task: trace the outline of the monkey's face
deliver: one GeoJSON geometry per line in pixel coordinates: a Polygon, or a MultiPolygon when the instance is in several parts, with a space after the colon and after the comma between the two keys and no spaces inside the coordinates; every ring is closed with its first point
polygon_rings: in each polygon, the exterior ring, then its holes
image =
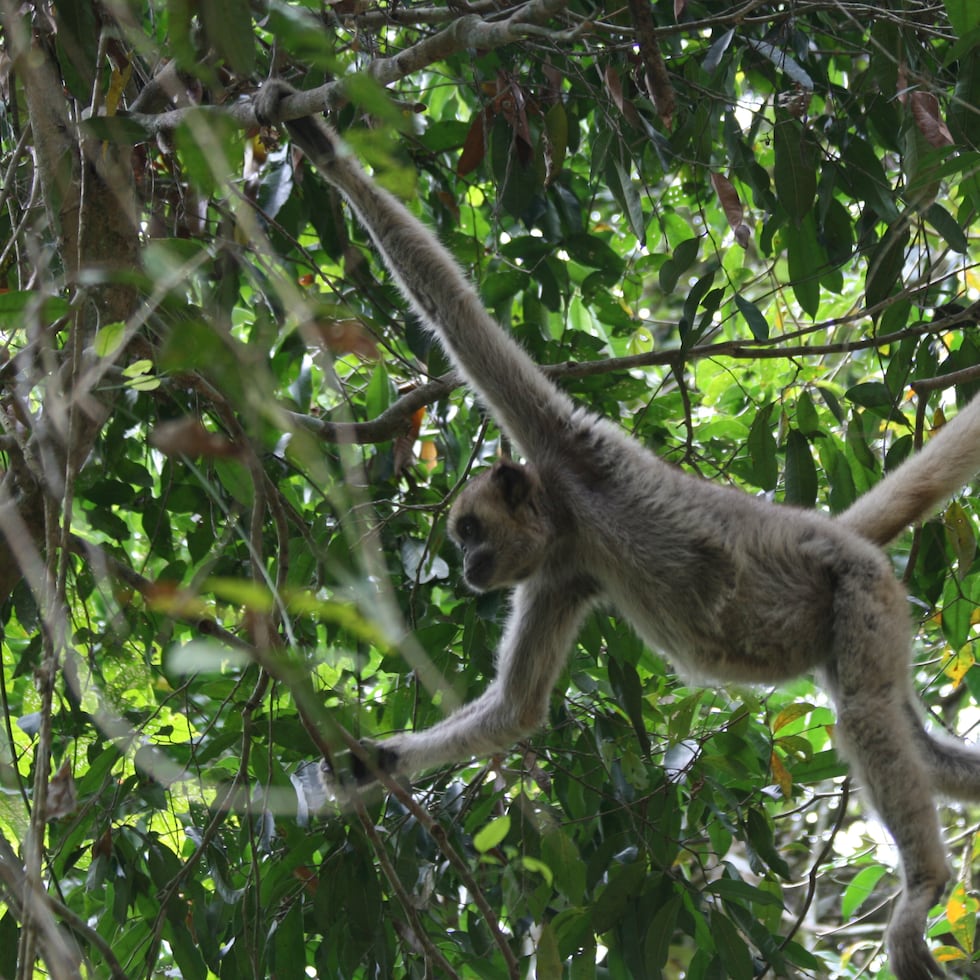
{"type": "Polygon", "coordinates": [[[541,490],[536,474],[528,467],[506,460],[502,460],[468,483],[461,492],[451,510],[448,527],[450,535],[463,552],[464,580],[474,591],[483,592],[512,586],[526,579],[540,567],[553,537],[551,526],[543,514],[540,504],[541,490]]]}

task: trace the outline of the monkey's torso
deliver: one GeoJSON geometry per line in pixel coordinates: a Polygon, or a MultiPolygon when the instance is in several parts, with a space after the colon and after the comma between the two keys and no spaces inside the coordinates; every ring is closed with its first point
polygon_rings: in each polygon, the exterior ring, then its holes
{"type": "Polygon", "coordinates": [[[563,569],[587,567],[596,582],[596,602],[608,602],[630,621],[650,647],[667,655],[678,669],[695,679],[772,683],[824,666],[832,651],[840,581],[860,578],[868,590],[881,590],[895,606],[897,615],[905,616],[903,595],[884,553],[822,513],[772,503],[732,488],[716,486],[672,467],[604,421],[581,412],[581,430],[564,432],[567,442],[536,464],[543,484],[560,497],[565,510],[552,575],[560,577],[563,569]],[[590,463],[569,468],[570,455],[590,463]],[[576,553],[573,559],[564,550],[570,546],[576,553]]]}

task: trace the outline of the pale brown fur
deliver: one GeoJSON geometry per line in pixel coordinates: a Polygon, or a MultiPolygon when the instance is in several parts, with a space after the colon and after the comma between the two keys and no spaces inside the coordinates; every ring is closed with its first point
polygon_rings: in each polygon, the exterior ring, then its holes
{"type": "MultiPolygon", "coordinates": [[[[919,718],[909,677],[910,631],[906,597],[880,547],[909,523],[923,518],[980,469],[980,400],[968,406],[930,444],[839,518],[783,506],[696,479],[666,464],[612,424],[574,405],[488,314],[449,254],[403,205],[374,184],[324,123],[304,117],[285,124],[319,170],[350,202],[410,302],[528,461],[501,463],[461,492],[450,517],[450,531],[464,551],[464,575],[476,590],[512,587],[511,608],[498,653],[497,674],[481,696],[429,730],[400,734],[374,747],[379,768],[401,774],[503,750],[545,721],[549,698],[583,618],[596,603],[609,604],[632,623],[642,638],[691,676],[727,681],[771,683],[813,671],[834,698],[843,747],[901,854],[904,889],[887,934],[892,967],[900,980],[924,980],[940,972],[922,937],[927,913],[949,877],[933,799],[935,791],[980,800],[980,752],[927,732],[919,718]]],[[[257,115],[272,122],[283,118],[289,89],[269,82],[256,99],[257,115]]]]}

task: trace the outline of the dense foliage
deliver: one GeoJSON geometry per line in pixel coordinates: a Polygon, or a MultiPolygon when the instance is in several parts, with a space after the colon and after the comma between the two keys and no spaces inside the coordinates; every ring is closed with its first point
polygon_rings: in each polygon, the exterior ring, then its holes
{"type": "MultiPolygon", "coordinates": [[[[582,0],[371,5],[360,0],[63,0],[18,4],[2,3],[0,242],[0,703],[0,976],[367,977],[747,977],[885,972],[880,937],[897,884],[890,847],[833,753],[833,711],[807,678],[774,691],[688,686],[608,609],[588,619],[542,733],[503,757],[429,775],[407,791],[351,802],[322,799],[311,763],[340,754],[351,738],[428,725],[486,685],[507,597],[466,595],[444,527],[454,488],[500,450],[497,432],[410,315],[347,209],[278,134],[257,128],[248,97],[271,72],[313,93],[358,156],[440,236],[477,283],[487,306],[574,395],[683,468],[790,504],[839,511],[913,449],[980,386],[978,239],[971,233],[980,200],[980,10],[974,0],[723,4],[704,0],[596,6],[582,0]]],[[[934,723],[969,734],[979,700],[977,498],[969,492],[892,550],[917,625],[917,682],[934,723]]],[[[935,911],[932,945],[950,962],[972,958],[977,902],[970,890],[976,815],[957,807],[942,813],[959,882],[935,911]]]]}

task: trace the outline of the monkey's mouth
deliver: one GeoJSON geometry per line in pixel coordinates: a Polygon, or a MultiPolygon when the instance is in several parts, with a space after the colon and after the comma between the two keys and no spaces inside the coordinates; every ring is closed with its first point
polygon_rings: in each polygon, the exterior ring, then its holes
{"type": "Polygon", "coordinates": [[[475,553],[472,557],[468,557],[464,567],[464,579],[471,588],[478,592],[487,591],[491,586],[496,563],[493,554],[486,549],[475,553]]]}

